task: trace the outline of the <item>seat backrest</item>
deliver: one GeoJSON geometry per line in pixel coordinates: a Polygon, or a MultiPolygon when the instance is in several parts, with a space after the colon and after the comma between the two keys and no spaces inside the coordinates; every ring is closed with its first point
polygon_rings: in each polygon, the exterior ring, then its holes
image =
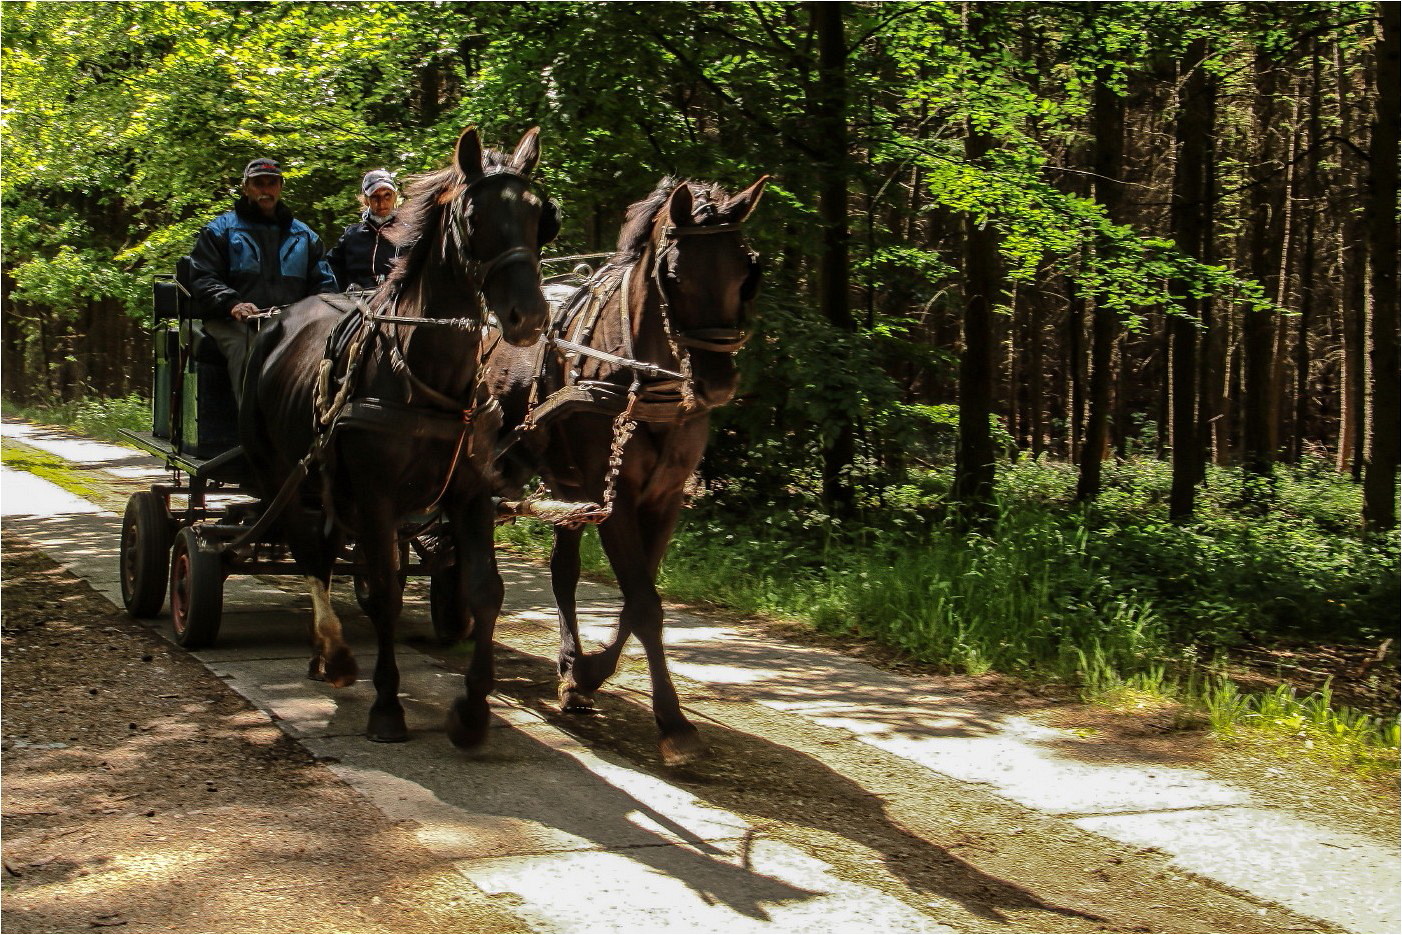
{"type": "Polygon", "coordinates": [[[223,365],[225,360],[215,341],[204,332],[203,321],[193,295],[193,262],[187,254],[177,260],[174,280],[178,285],[176,290],[181,343],[190,350],[191,358],[196,362],[223,365]]]}
{"type": "Polygon", "coordinates": [[[175,281],[178,285],[178,314],[180,318],[198,318],[193,295],[193,265],[190,255],[180,256],[176,263],[175,274],[175,281]]]}

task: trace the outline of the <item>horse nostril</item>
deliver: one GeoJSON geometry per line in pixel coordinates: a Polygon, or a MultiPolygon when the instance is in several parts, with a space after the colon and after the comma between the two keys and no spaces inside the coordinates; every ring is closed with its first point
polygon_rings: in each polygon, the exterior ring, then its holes
{"type": "Polygon", "coordinates": [[[520,326],[522,322],[522,316],[518,309],[513,308],[508,317],[509,324],[514,329],[520,326]]]}

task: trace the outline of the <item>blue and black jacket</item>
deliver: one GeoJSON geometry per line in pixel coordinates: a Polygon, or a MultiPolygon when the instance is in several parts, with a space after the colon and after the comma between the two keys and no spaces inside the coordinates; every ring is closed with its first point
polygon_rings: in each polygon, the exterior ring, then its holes
{"type": "Polygon", "coordinates": [[[206,319],[227,318],[233,305],[248,301],[261,308],[288,305],[309,295],[338,291],[336,280],[326,260],[322,242],[306,224],[295,219],[283,203],[278,203],[276,221],[267,221],[252,202],[241,196],[232,210],[220,215],[202,230],[191,253],[193,270],[192,289],[200,316],[206,319]]]}

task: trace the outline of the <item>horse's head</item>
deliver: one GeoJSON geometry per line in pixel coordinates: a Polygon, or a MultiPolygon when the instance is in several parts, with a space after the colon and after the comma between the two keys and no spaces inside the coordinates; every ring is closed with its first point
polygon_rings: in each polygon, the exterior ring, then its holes
{"type": "Polygon", "coordinates": [[[515,345],[534,344],[545,326],[549,306],[542,293],[539,272],[539,251],[557,235],[559,226],[554,205],[532,193],[530,175],[539,160],[538,127],[526,132],[509,157],[482,147],[475,127],[466,129],[458,141],[454,161],[461,183],[442,196],[448,203],[454,237],[462,263],[472,283],[498,321],[505,340],[515,345]]]}
{"type": "Polygon", "coordinates": [[[689,355],[692,389],[697,405],[710,409],[726,404],[734,394],[738,379],[733,356],[747,340],[745,314],[760,285],[761,269],[757,255],[746,246],[740,226],[757,205],[769,176],[764,176],[740,193],[729,197],[717,187],[685,182],[676,185],[662,210],[657,212],[653,227],[654,254],[652,276],[665,301],[667,320],[682,353],[689,355]]]}

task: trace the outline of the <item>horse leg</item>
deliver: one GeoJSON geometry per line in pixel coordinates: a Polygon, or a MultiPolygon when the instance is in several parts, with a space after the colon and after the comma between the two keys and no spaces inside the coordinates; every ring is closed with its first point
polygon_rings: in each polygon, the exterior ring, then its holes
{"type": "Polygon", "coordinates": [[[394,528],[387,509],[378,509],[373,517],[367,515],[362,523],[361,555],[366,567],[367,598],[366,609],[375,629],[377,640],[377,658],[373,678],[377,697],[370,709],[367,724],[367,738],[377,742],[404,742],[408,737],[403,707],[399,699],[400,675],[395,654],[394,639],[395,625],[401,613],[403,584],[399,574],[394,528]]]}
{"type": "Polygon", "coordinates": [[[283,525],[284,533],[298,568],[302,569],[312,602],[313,614],[310,629],[312,655],[308,668],[308,678],[327,682],[337,688],[353,685],[358,677],[358,669],[353,656],[343,637],[341,623],[330,602],[329,585],[337,544],[320,535],[320,513],[304,511],[290,517],[283,525]]]}
{"type": "Polygon", "coordinates": [[[457,550],[456,580],[459,606],[467,608],[472,620],[473,652],[465,678],[465,694],[454,701],[448,713],[447,732],[450,740],[460,748],[475,748],[486,740],[490,719],[488,696],[494,688],[494,629],[504,598],[504,586],[496,564],[494,540],[495,510],[489,494],[482,492],[461,507],[450,510],[451,530],[457,550]]]}
{"type": "Polygon", "coordinates": [[[580,545],[584,532],[583,528],[556,527],[550,565],[552,588],[559,614],[560,642],[558,661],[558,672],[561,681],[557,692],[562,710],[588,710],[593,708],[592,692],[603,679],[586,689],[579,684],[577,668],[583,655],[578,629],[576,596],[580,570],[580,545]]]}
{"type": "Polygon", "coordinates": [[[670,766],[681,765],[699,759],[706,751],[698,733],[682,712],[678,696],[667,667],[662,638],[664,616],[661,599],[656,589],[656,568],[670,538],[671,526],[664,521],[661,527],[645,533],[632,497],[619,496],[611,518],[599,526],[601,540],[623,594],[623,606],[614,643],[596,656],[605,657],[611,653],[614,664],[628,634],[636,634],[645,651],[651,683],[653,713],[660,732],[659,750],[664,763],[670,766]]]}
{"type": "Polygon", "coordinates": [[[347,687],[355,683],[358,677],[358,667],[348,645],[344,642],[341,623],[331,605],[329,591],[329,574],[325,579],[309,574],[305,578],[312,599],[313,609],[312,636],[313,656],[309,666],[308,678],[323,680],[337,688],[347,687]]]}

